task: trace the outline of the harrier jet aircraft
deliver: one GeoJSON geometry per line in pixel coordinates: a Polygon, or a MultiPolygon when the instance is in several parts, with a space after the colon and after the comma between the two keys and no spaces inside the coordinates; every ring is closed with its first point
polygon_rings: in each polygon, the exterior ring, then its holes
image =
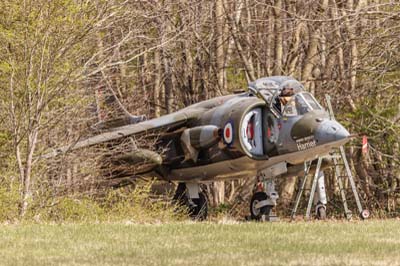
{"type": "MultiPolygon", "coordinates": [[[[274,188],[273,178],[297,175],[303,168],[304,162],[314,160],[349,141],[351,135],[342,125],[331,119],[329,115],[313,96],[305,90],[301,83],[291,77],[281,76],[273,76],[259,79],[249,84],[248,91],[243,93],[218,97],[197,103],[173,113],[149,120],[129,114],[119,102],[121,116],[111,120],[100,122],[96,127],[104,130],[99,134],[55,150],[46,156],[54,156],[74,150],[103,143],[112,143],[118,139],[129,138],[135,139],[139,136],[157,133],[158,139],[153,150],[133,148],[130,152],[115,159],[118,164],[147,164],[137,174],[146,175],[168,181],[178,182],[175,199],[188,205],[191,215],[204,219],[207,214],[207,202],[205,194],[201,190],[199,184],[214,181],[258,176],[250,206],[251,217],[258,220],[275,206],[278,195],[274,188]],[[166,151],[162,153],[154,152],[160,150],[166,151]]],[[[323,208],[326,201],[322,182],[319,191],[319,203],[323,208]]],[[[119,101],[114,94],[108,101],[119,101]]]]}

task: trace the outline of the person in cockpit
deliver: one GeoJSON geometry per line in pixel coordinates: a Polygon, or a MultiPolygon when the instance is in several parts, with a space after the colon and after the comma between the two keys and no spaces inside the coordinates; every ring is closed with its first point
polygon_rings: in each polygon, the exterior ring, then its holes
{"type": "Polygon", "coordinates": [[[284,87],[281,91],[277,98],[275,105],[278,110],[282,113],[288,103],[292,101],[291,100],[294,94],[294,89],[289,87],[284,87]]]}

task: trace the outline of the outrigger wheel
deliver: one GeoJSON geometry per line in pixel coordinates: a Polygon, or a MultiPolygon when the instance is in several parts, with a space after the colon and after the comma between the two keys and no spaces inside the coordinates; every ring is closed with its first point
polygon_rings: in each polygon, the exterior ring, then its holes
{"type": "Polygon", "coordinates": [[[364,220],[369,218],[370,214],[369,210],[365,209],[360,213],[360,217],[364,220]]]}
{"type": "Polygon", "coordinates": [[[257,208],[257,204],[262,201],[268,200],[268,195],[264,192],[256,192],[252,197],[250,205],[251,219],[255,220],[259,220],[261,219],[263,215],[268,215],[270,212],[272,208],[273,207],[268,205],[260,208],[257,208]]]}
{"type": "Polygon", "coordinates": [[[189,216],[193,219],[198,220],[204,220],[207,218],[208,212],[208,202],[206,194],[203,192],[199,192],[199,198],[195,198],[191,199],[187,196],[186,189],[187,191],[186,184],[184,183],[179,183],[174,196],[173,199],[173,203],[176,205],[180,207],[186,207],[188,211],[189,216]]]}
{"type": "Polygon", "coordinates": [[[316,206],[316,210],[317,218],[320,220],[325,220],[327,218],[326,211],[326,206],[323,204],[319,204],[316,206]]]}

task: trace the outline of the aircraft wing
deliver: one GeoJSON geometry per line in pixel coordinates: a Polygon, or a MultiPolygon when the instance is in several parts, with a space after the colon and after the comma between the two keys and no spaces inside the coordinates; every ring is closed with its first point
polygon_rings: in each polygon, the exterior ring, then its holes
{"type": "Polygon", "coordinates": [[[72,144],[58,148],[49,153],[46,154],[42,157],[49,158],[74,150],[122,138],[129,136],[137,135],[153,131],[159,129],[181,126],[182,127],[186,125],[190,121],[197,118],[205,110],[202,108],[187,108],[174,113],[169,114],[164,116],[146,121],[135,124],[128,125],[116,128],[109,132],[102,133],[76,142],[72,144]]]}

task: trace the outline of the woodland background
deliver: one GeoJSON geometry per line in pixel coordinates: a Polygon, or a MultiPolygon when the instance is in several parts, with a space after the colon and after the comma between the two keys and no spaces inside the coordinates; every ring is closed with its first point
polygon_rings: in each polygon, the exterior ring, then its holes
{"type": "MultiPolygon", "coordinates": [[[[246,89],[248,82],[268,75],[290,75],[299,80],[322,102],[325,94],[330,94],[338,120],[352,132],[369,136],[369,150],[367,154],[361,153],[361,140],[357,139],[346,148],[363,202],[378,215],[398,215],[400,195],[400,5],[399,1],[373,0],[338,0],[302,1],[280,0],[271,1],[229,0],[202,1],[182,0],[142,1],[122,0],[6,0],[0,3],[0,220],[10,220],[28,217],[37,219],[70,218],[85,216],[89,210],[98,214],[112,209],[116,213],[126,212],[127,206],[148,204],[160,201],[160,196],[146,193],[131,186],[111,191],[104,188],[109,179],[101,177],[97,161],[99,150],[87,150],[60,158],[45,159],[41,156],[50,150],[94,133],[91,127],[97,120],[95,91],[100,87],[112,88],[126,108],[134,115],[145,114],[151,119],[205,99],[246,89]]],[[[238,215],[239,205],[248,205],[252,179],[239,181],[218,183],[208,186],[210,201],[233,215],[238,215]]],[[[298,179],[294,177],[284,180],[280,185],[282,206],[290,206],[298,179]]],[[[328,170],[327,181],[328,196],[334,204],[338,192],[332,175],[328,170]]],[[[134,209],[129,215],[140,217],[134,209]]]]}

